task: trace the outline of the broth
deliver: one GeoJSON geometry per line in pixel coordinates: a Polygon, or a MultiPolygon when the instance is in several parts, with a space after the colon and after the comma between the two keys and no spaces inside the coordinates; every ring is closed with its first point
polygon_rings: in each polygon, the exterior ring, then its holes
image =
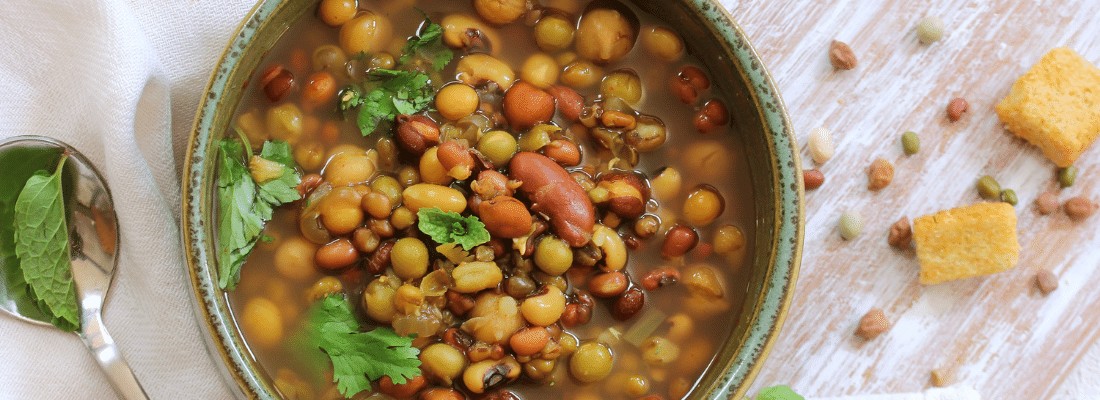
{"type": "MultiPolygon", "coordinates": [[[[442,399],[441,392],[427,393],[430,388],[446,388],[465,397],[540,399],[545,398],[636,398],[652,395],[673,399],[688,395],[736,324],[746,292],[748,271],[742,264],[751,258],[755,211],[744,144],[727,121],[705,135],[696,129],[696,120],[707,99],[725,100],[717,87],[698,91],[698,100],[686,105],[671,85],[685,65],[702,66],[688,51],[671,61],[660,60],[639,39],[627,55],[599,68],[605,75],[624,67],[635,72],[646,94],[625,113],[657,117],[667,129],[667,142],[652,151],[639,153],[637,164],[615,163],[616,169],[637,171],[651,191],[642,217],[623,217],[612,211],[609,201],[595,204],[596,223],[613,227],[630,252],[623,272],[644,297],[643,308],[622,321],[611,314],[621,294],[595,299],[589,321],[566,328],[562,318],[549,325],[550,343],[534,356],[517,356],[507,340],[498,346],[480,343],[495,353],[488,359],[509,358],[521,367],[520,376],[477,393],[458,376],[451,385],[435,374],[426,374],[418,398],[442,399]],[[597,342],[611,350],[612,372],[593,383],[582,383],[570,369],[571,346],[597,342]],[[683,211],[689,192],[708,184],[691,204],[707,204],[715,192],[724,204],[714,221],[690,226],[683,211]],[[696,233],[698,242],[685,255],[661,257],[666,233],[678,221],[696,233]],[[664,280],[653,290],[643,287],[646,274],[664,266],[679,273],[679,281],[664,280]],[[659,231],[645,239],[634,226],[640,218],[659,221],[659,231]],[[639,338],[623,338],[641,320],[657,325],[639,338]],[[665,194],[672,171],[679,171],[679,190],[665,194]]],[[[297,201],[277,208],[240,272],[239,286],[228,294],[236,321],[253,355],[286,398],[343,398],[332,381],[332,367],[319,348],[307,348],[297,339],[311,307],[322,294],[345,294],[363,328],[389,327],[363,308],[366,285],[395,270],[388,262],[383,274],[371,274],[368,264],[376,251],[355,240],[356,260],[351,266],[329,269],[318,267],[314,252],[327,242],[312,243],[299,227],[306,203],[330,201],[313,188],[310,201],[297,201]],[[324,363],[309,362],[311,352],[324,363]]],[[[317,15],[307,13],[291,26],[259,67],[236,112],[235,125],[258,150],[261,140],[274,138],[278,122],[269,117],[277,107],[293,103],[301,112],[299,132],[289,137],[299,171],[333,181],[341,152],[373,150],[367,158],[378,167],[368,180],[348,184],[361,196],[382,176],[412,179],[409,170],[417,170],[424,181],[424,162],[405,148],[389,122],[367,137],[360,133],[354,112],[339,112],[336,95],[317,103],[303,94],[309,76],[320,70],[330,71],[338,88],[361,83],[342,68],[324,69],[313,61],[315,48],[340,44],[340,28],[328,25],[317,15]],[[275,102],[267,84],[273,75],[271,66],[280,66],[294,77],[294,85],[275,102]],[[386,151],[397,156],[387,161],[386,151]]],[[[486,51],[515,70],[518,80],[527,57],[540,52],[531,29],[537,14],[551,15],[552,11],[529,11],[516,22],[500,26],[484,23],[470,1],[358,1],[358,16],[368,12],[391,23],[394,41],[372,55],[345,57],[360,69],[385,52],[397,60],[407,39],[421,29],[425,16],[438,23],[450,15],[466,15],[503,40],[470,52],[486,51]]],[[[516,240],[493,238],[505,248],[484,252],[500,261],[504,281],[485,290],[428,300],[443,317],[434,335],[418,337],[413,343],[421,349],[444,340],[446,327],[462,329],[465,318],[441,303],[491,292],[522,302],[564,282],[567,305],[577,304],[577,292],[590,293],[589,283],[609,262],[598,259],[596,268],[583,266],[575,246],[573,267],[559,279],[541,271],[542,267],[512,248],[516,240]],[[537,287],[523,295],[508,282],[518,275],[537,287]]],[[[583,156],[579,165],[565,167],[595,184],[615,156],[630,157],[604,148],[582,121],[569,121],[558,108],[551,122],[564,129],[553,137],[575,142],[583,156]]],[[[454,271],[432,239],[418,231],[415,223],[401,230],[393,225],[403,204],[390,202],[390,217],[373,222],[365,202],[357,230],[367,229],[382,243],[413,236],[428,248],[429,270],[454,271]]],[[[493,128],[473,133],[481,139],[491,131],[504,130],[522,142],[529,129],[513,128],[498,104],[503,91],[491,83],[477,83],[478,115],[488,115],[493,128]]],[[[468,50],[453,48],[454,60],[439,73],[430,73],[434,90],[457,81],[456,63],[468,50]]],[[[575,25],[587,1],[546,1],[575,25]]],[[[575,88],[587,107],[612,105],[597,85],[575,88]]],[[[630,5],[626,6],[639,20],[640,33],[666,24],[630,5]]],[[[448,183],[467,197],[476,196],[470,185],[478,176],[476,170],[469,178],[448,183]]],[[[533,240],[547,236],[562,237],[544,212],[533,216],[551,226],[533,240]]],[[[433,109],[422,113],[444,126],[457,124],[433,109]]],[[[397,398],[391,394],[362,392],[354,398],[397,398]]],[[[472,365],[474,346],[456,346],[472,365]]],[[[573,46],[547,55],[564,59],[575,50],[573,46]]],[[[328,239],[355,238],[355,233],[329,234],[328,239]]],[[[607,194],[591,188],[585,201],[607,194]]],[[[530,208],[532,201],[518,191],[515,196],[530,208]]],[[[512,177],[508,166],[492,165],[512,177]]],[[[343,190],[335,184],[327,196],[343,190]]],[[[419,284],[420,276],[404,281],[419,284]]],[[[540,326],[524,319],[523,326],[540,326]]]]}

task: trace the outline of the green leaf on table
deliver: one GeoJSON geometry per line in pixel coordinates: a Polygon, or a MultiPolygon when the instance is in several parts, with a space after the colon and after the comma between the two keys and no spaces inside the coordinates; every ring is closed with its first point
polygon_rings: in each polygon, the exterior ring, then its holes
{"type": "Polygon", "coordinates": [[[371,389],[370,382],[387,375],[395,384],[405,384],[407,380],[420,375],[419,349],[411,345],[413,338],[400,336],[389,328],[378,328],[365,332],[361,331],[350,304],[342,295],[330,295],[314,305],[309,312],[308,328],[313,345],[323,351],[331,360],[333,368],[333,379],[340,393],[349,398],[358,393],[371,389]]]}
{"type": "Polygon", "coordinates": [[[804,400],[804,397],[793,391],[789,386],[783,385],[779,385],[761,389],[757,394],[754,400],[804,400]]]}
{"type": "Polygon", "coordinates": [[[461,246],[467,251],[490,240],[490,235],[485,226],[476,216],[463,217],[460,213],[442,211],[437,208],[422,208],[417,212],[418,218],[418,227],[420,231],[428,235],[436,242],[442,244],[454,243],[461,246]]]}
{"type": "Polygon", "coordinates": [[[259,241],[265,224],[271,219],[275,207],[301,198],[296,188],[301,178],[295,167],[289,144],[279,141],[266,142],[258,155],[245,166],[246,146],[234,139],[223,139],[219,144],[218,196],[219,204],[219,247],[218,251],[219,267],[218,274],[219,286],[224,289],[234,289],[239,279],[240,270],[254,246],[259,241]],[[254,178],[257,174],[265,177],[262,182],[257,182],[254,178]]]}
{"type": "Polygon", "coordinates": [[[364,136],[370,135],[384,122],[392,123],[398,114],[412,114],[422,111],[430,106],[434,100],[435,90],[431,85],[429,76],[419,72],[382,69],[376,69],[371,74],[371,79],[381,82],[375,88],[370,91],[358,101],[349,101],[349,103],[359,103],[359,109],[357,119],[357,125],[364,136]]]}
{"type": "Polygon", "coordinates": [[[28,283],[32,297],[38,301],[43,312],[50,315],[52,324],[65,331],[74,331],[80,328],[79,311],[71,267],[69,239],[69,232],[66,217],[65,202],[62,191],[62,173],[67,156],[63,156],[52,175],[42,171],[28,179],[15,204],[14,222],[15,226],[15,250],[20,263],[24,279],[28,283]]]}

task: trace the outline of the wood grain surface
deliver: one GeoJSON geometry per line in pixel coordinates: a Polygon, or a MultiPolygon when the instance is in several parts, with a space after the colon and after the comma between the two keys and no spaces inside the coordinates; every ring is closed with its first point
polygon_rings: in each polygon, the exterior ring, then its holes
{"type": "Polygon", "coordinates": [[[1067,45],[1095,64],[1100,63],[1100,1],[723,1],[748,35],[778,85],[803,148],[804,167],[822,169],[827,181],[819,190],[806,192],[807,232],[801,273],[786,325],[752,391],[775,384],[788,384],[806,396],[824,396],[921,391],[929,387],[932,368],[955,368],[958,383],[976,388],[986,399],[1100,398],[1099,364],[1100,301],[1100,215],[1076,224],[1061,213],[1043,217],[1034,210],[1033,200],[1044,191],[1056,191],[1062,200],[1083,194],[1100,201],[1100,145],[1094,146],[1076,162],[1081,172],[1076,185],[1059,191],[1055,178],[1056,167],[1031,146],[1004,130],[992,107],[1006,95],[1013,81],[1050,49],[1067,45]],[[933,286],[917,284],[918,264],[912,251],[896,251],[885,242],[890,225],[901,216],[913,217],[980,201],[973,183],[987,173],[1020,195],[1017,210],[1021,258],[1015,269],[1000,274],[933,286]],[[804,144],[810,129],[819,126],[830,128],[837,146],[836,157],[819,167],[810,160],[804,144]],[[852,335],[861,316],[872,307],[882,307],[894,326],[876,340],[865,341],[852,335]],[[896,164],[895,180],[878,193],[867,190],[866,167],[879,156],[896,164]],[[828,45],[833,38],[848,43],[860,59],[856,70],[835,72],[828,60],[828,45]],[[947,33],[942,41],[929,45],[919,44],[913,27],[928,14],[943,18],[947,33]],[[866,224],[861,237],[844,242],[835,231],[839,215],[848,209],[861,213],[866,224]],[[1058,274],[1061,288],[1045,297],[1034,285],[1035,273],[1045,267],[1058,274]],[[953,96],[968,99],[971,109],[959,122],[948,122],[944,108],[953,96]],[[899,138],[906,129],[919,132],[923,147],[918,155],[905,156],[899,138]]]}

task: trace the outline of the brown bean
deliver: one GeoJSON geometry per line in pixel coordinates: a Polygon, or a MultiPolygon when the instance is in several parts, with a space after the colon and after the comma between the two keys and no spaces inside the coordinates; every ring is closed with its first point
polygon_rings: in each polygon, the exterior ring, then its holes
{"type": "Polygon", "coordinates": [[[868,175],[868,190],[877,191],[889,186],[893,179],[894,175],[894,165],[887,160],[882,158],[878,158],[873,161],[867,171],[868,175]]]}
{"type": "Polygon", "coordinates": [[[1060,206],[1057,194],[1052,192],[1044,192],[1035,200],[1036,208],[1039,214],[1046,215],[1057,211],[1060,206]]]}
{"type": "Polygon", "coordinates": [[[584,99],[581,95],[571,88],[559,85],[549,87],[548,92],[553,96],[557,103],[557,108],[563,118],[569,121],[578,121],[584,106],[584,99]]]}
{"type": "Polygon", "coordinates": [[[696,114],[694,120],[694,125],[698,131],[705,134],[712,133],[725,126],[729,123],[729,114],[725,105],[721,100],[715,99],[710,99],[703,106],[696,114]]]}
{"type": "Polygon", "coordinates": [[[967,111],[969,107],[969,103],[964,99],[960,97],[952,99],[949,103],[946,109],[947,114],[948,118],[951,122],[955,122],[959,120],[963,114],[967,111]]]}
{"type": "Polygon", "coordinates": [[[597,297],[606,298],[616,297],[628,289],[629,281],[624,273],[617,271],[598,274],[588,282],[588,288],[592,295],[597,297]]]}
{"type": "Polygon", "coordinates": [[[551,121],[555,110],[554,97],[545,91],[527,82],[519,81],[512,86],[505,94],[502,105],[505,117],[514,130],[525,130],[541,122],[551,121]]]}
{"type": "Polygon", "coordinates": [[[512,335],[509,341],[510,346],[517,356],[530,356],[539,353],[549,343],[550,337],[549,333],[545,327],[528,327],[517,332],[512,335]]]}
{"type": "Polygon", "coordinates": [[[292,73],[281,65],[273,65],[266,70],[261,78],[261,82],[265,95],[273,102],[277,102],[284,98],[294,88],[294,78],[292,73]]]}
{"type": "Polygon", "coordinates": [[[341,238],[326,244],[317,250],[314,257],[316,264],[320,267],[329,270],[334,270],[349,266],[358,260],[359,253],[351,242],[351,241],[345,238],[341,238]]]}
{"type": "Polygon", "coordinates": [[[803,181],[805,190],[813,190],[819,188],[823,184],[825,180],[825,175],[819,170],[815,169],[803,170],[803,181]]]}
{"type": "Polygon", "coordinates": [[[479,173],[476,181],[471,183],[471,189],[484,200],[488,200],[500,195],[509,196],[513,196],[513,187],[510,185],[507,177],[499,172],[494,170],[484,170],[479,173]]]}
{"type": "Polygon", "coordinates": [[[1064,212],[1071,220],[1076,221],[1084,220],[1096,212],[1098,207],[1097,203],[1093,202],[1085,196],[1079,196],[1068,199],[1064,204],[1063,207],[1064,212]]]}
{"type": "Polygon", "coordinates": [[[670,85],[673,93],[685,104],[693,104],[698,100],[699,92],[709,89],[710,83],[704,71],[697,67],[689,65],[683,67],[673,78],[670,85]]]}
{"type": "Polygon", "coordinates": [[[892,246],[901,249],[909,248],[912,240],[912,229],[909,220],[903,216],[891,226],[888,237],[888,243],[892,246]]]}
{"type": "Polygon", "coordinates": [[[694,229],[684,225],[677,224],[671,228],[666,234],[662,247],[662,257],[668,259],[678,257],[683,255],[694,248],[698,244],[699,238],[694,229]]]}
{"type": "Polygon", "coordinates": [[[318,174],[314,173],[310,173],[303,176],[301,181],[297,187],[297,190],[302,197],[302,199],[306,197],[323,182],[323,178],[318,174]]]}
{"type": "Polygon", "coordinates": [[[587,194],[566,170],[552,160],[540,154],[528,152],[520,152],[513,157],[509,165],[512,179],[522,182],[518,189],[532,202],[531,210],[546,214],[549,218],[556,234],[573,247],[583,246],[590,241],[595,221],[595,209],[587,194]]]}
{"type": "Polygon", "coordinates": [[[440,143],[437,152],[437,157],[449,176],[458,180],[464,180],[470,177],[475,166],[475,161],[465,140],[450,140],[440,143]]]}
{"type": "Polygon", "coordinates": [[[382,274],[390,264],[391,260],[391,253],[394,243],[393,241],[388,241],[380,244],[371,256],[367,263],[366,268],[367,272],[374,274],[382,274]]]}
{"type": "Polygon", "coordinates": [[[887,319],[882,309],[878,308],[871,308],[861,319],[857,328],[856,335],[861,337],[866,340],[872,340],[890,328],[890,323],[887,319]]]}
{"type": "Polygon", "coordinates": [[[392,203],[389,197],[379,192],[372,191],[362,197],[361,205],[362,209],[368,213],[372,217],[378,219],[388,218],[392,211],[392,203]]]}
{"type": "Polygon", "coordinates": [[[645,274],[642,279],[642,286],[647,290],[654,290],[661,287],[673,284],[679,281],[680,277],[680,273],[676,268],[670,267],[662,267],[650,271],[645,274]]]}
{"type": "Polygon", "coordinates": [[[557,139],[551,141],[548,145],[543,148],[545,155],[559,164],[568,167],[579,165],[581,161],[581,155],[579,146],[571,141],[562,139],[557,139]]]}
{"type": "Polygon", "coordinates": [[[479,215],[486,228],[493,236],[503,238],[517,238],[528,234],[531,230],[533,218],[523,202],[509,196],[498,196],[488,200],[482,201],[479,206],[479,215]]]}
{"type": "Polygon", "coordinates": [[[420,156],[429,148],[439,144],[440,138],[440,134],[439,125],[430,118],[422,115],[398,115],[395,120],[396,124],[396,137],[398,145],[405,151],[414,155],[420,156]]]}
{"type": "Polygon", "coordinates": [[[373,231],[366,227],[359,227],[353,232],[352,241],[358,251],[365,253],[372,253],[377,249],[380,243],[379,238],[373,231]]]}
{"type": "Polygon", "coordinates": [[[579,291],[574,302],[567,304],[561,318],[562,325],[568,328],[586,324],[590,321],[593,306],[595,301],[588,292],[579,291]]]}
{"type": "Polygon", "coordinates": [[[636,218],[644,213],[650,197],[650,191],[644,177],[635,172],[611,171],[600,175],[597,179],[597,187],[606,189],[608,193],[607,207],[618,216],[625,218],[636,218]]]}
{"type": "Polygon", "coordinates": [[[644,293],[639,289],[635,287],[630,289],[619,296],[613,304],[611,312],[613,317],[618,320],[623,321],[628,320],[640,311],[644,305],[645,299],[644,293]]]}
{"type": "Polygon", "coordinates": [[[383,376],[378,383],[378,390],[382,393],[401,399],[405,398],[409,398],[413,396],[427,385],[427,380],[423,375],[419,375],[410,379],[403,384],[394,384],[392,380],[389,376],[383,376]]]}
{"type": "Polygon", "coordinates": [[[637,120],[634,115],[619,111],[610,110],[606,110],[600,117],[601,124],[606,127],[612,129],[618,129],[633,130],[637,125],[637,120]]]}

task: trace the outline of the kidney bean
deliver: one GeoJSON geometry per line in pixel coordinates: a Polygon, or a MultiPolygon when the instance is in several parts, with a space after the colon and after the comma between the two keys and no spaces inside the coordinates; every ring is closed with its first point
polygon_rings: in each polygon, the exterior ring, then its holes
{"type": "Polygon", "coordinates": [[[265,95],[273,102],[277,102],[284,98],[293,88],[294,82],[294,78],[292,73],[281,65],[275,65],[270,67],[266,70],[261,78],[261,82],[265,95]]]}
{"type": "Polygon", "coordinates": [[[628,320],[640,311],[644,305],[645,299],[644,293],[639,289],[635,287],[628,290],[620,295],[613,304],[611,312],[614,318],[621,321],[628,320]]]}
{"type": "Polygon", "coordinates": [[[564,86],[557,85],[549,88],[548,91],[554,98],[557,102],[557,107],[562,116],[567,120],[572,121],[577,121],[584,106],[584,98],[574,90],[564,86]]]}
{"type": "Polygon", "coordinates": [[[359,253],[349,239],[343,238],[331,242],[321,247],[315,254],[314,260],[319,267],[329,270],[334,270],[349,266],[358,260],[359,253]]]}
{"type": "Polygon", "coordinates": [[[624,273],[616,271],[600,274],[592,278],[588,283],[588,288],[594,297],[609,298],[617,296],[623,293],[629,285],[629,281],[624,273]]]}
{"type": "Polygon", "coordinates": [[[664,242],[662,246],[662,257],[668,259],[678,257],[685,254],[696,246],[699,240],[698,234],[691,228],[687,226],[678,224],[672,227],[666,234],[664,242]]]}
{"type": "Polygon", "coordinates": [[[512,179],[523,182],[519,189],[532,203],[531,209],[536,212],[544,213],[548,216],[556,234],[573,247],[583,246],[590,241],[595,223],[595,210],[589,196],[564,168],[545,156],[530,152],[520,152],[513,157],[510,163],[510,171],[512,179]]]}

